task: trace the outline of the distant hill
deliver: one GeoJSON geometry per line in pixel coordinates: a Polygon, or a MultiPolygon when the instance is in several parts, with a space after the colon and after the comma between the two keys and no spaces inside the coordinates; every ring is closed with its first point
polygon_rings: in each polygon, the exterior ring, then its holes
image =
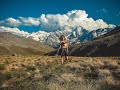
{"type": "Polygon", "coordinates": [[[10,55],[14,54],[27,55],[42,55],[51,51],[54,50],[54,49],[47,45],[45,45],[41,43],[28,38],[22,37],[15,35],[12,34],[7,32],[1,32],[0,35],[0,55],[10,55]]]}
{"type": "Polygon", "coordinates": [[[87,42],[80,45],[80,44],[75,45],[71,45],[70,48],[70,55],[75,56],[120,56],[120,26],[117,27],[111,31],[105,34],[93,39],[93,41],[87,42]]]}

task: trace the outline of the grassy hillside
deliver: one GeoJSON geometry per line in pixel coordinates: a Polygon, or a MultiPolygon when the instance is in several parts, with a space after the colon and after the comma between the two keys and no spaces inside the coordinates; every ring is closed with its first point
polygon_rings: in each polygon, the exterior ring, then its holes
{"type": "Polygon", "coordinates": [[[0,90],[120,90],[120,57],[69,57],[69,60],[67,61],[62,65],[60,62],[60,57],[50,56],[22,56],[18,57],[14,56],[1,56],[0,59],[0,90]]]}

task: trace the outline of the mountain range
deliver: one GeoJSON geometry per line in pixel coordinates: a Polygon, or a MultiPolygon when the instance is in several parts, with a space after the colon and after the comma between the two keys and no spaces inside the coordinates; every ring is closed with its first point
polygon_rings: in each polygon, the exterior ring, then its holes
{"type": "Polygon", "coordinates": [[[102,29],[94,30],[93,31],[87,30],[80,26],[75,28],[69,26],[66,26],[59,28],[51,32],[40,31],[31,33],[25,32],[17,30],[17,28],[14,30],[10,30],[3,27],[0,28],[0,32],[9,32],[16,35],[23,36],[23,37],[33,39],[33,40],[41,42],[41,43],[49,45],[55,48],[57,48],[59,45],[59,39],[60,35],[64,35],[63,34],[67,36],[69,44],[78,43],[82,43],[88,41],[90,41],[97,37],[106,33],[110,31],[114,28],[116,27],[114,26],[110,26],[107,28],[102,29]]]}
{"type": "MultiPolygon", "coordinates": [[[[99,35],[101,36],[94,37],[96,36],[97,33],[95,32],[101,32],[101,30],[94,31],[87,33],[89,34],[92,36],[92,40],[90,41],[85,42],[81,43],[74,43],[69,45],[69,55],[72,56],[120,56],[120,50],[119,52],[120,46],[120,26],[117,26],[117,27],[107,32],[104,32],[106,33],[102,35],[98,34],[99,35]],[[92,33],[94,33],[94,34],[90,34],[92,33]],[[96,35],[94,36],[92,35],[96,35]]],[[[48,55],[55,55],[57,51],[56,49],[55,51],[53,51],[49,53],[46,54],[48,55]]],[[[106,30],[110,30],[108,29],[105,29],[102,31],[106,30]]]]}
{"type": "Polygon", "coordinates": [[[115,28],[109,32],[93,39],[92,41],[86,42],[81,44],[71,45],[70,50],[70,55],[75,56],[120,56],[120,26],[119,26],[115,28]]]}
{"type": "Polygon", "coordinates": [[[32,38],[32,39],[43,43],[51,46],[55,48],[57,48],[59,44],[59,39],[60,35],[64,35],[63,34],[67,36],[68,40],[69,43],[71,44],[76,43],[80,43],[93,40],[93,38],[97,37],[106,33],[112,30],[114,27],[110,28],[99,29],[97,30],[90,31],[83,29],[85,28],[79,27],[74,28],[70,27],[66,26],[67,27],[59,28],[56,30],[52,32],[48,32],[40,31],[36,33],[32,33],[28,38],[32,38]]]}
{"type": "Polygon", "coordinates": [[[68,37],[69,45],[69,54],[73,56],[110,56],[119,56],[119,50],[118,50],[120,42],[120,26],[117,26],[113,28],[107,28],[90,31],[86,30],[81,27],[78,27],[74,29],[70,27],[68,28],[69,27],[60,28],[56,30],[53,32],[49,32],[49,33],[42,31],[40,31],[36,33],[32,33],[27,36],[22,36],[22,34],[18,34],[10,32],[0,32],[0,51],[1,49],[0,55],[17,53],[16,54],[28,55],[32,54],[37,55],[42,55],[47,53],[49,55],[54,55],[55,53],[54,49],[52,47],[56,47],[59,45],[59,36],[63,34],[64,34],[68,37]],[[51,47],[49,46],[53,46],[51,47]]]}

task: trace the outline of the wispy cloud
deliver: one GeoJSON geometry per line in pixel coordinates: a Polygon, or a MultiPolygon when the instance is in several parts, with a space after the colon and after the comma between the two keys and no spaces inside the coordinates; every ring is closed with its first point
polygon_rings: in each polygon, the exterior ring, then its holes
{"type": "Polygon", "coordinates": [[[120,12],[118,12],[117,16],[120,16],[120,12]]]}
{"type": "Polygon", "coordinates": [[[107,13],[108,11],[104,8],[101,9],[96,11],[97,12],[103,13],[107,13]]]}

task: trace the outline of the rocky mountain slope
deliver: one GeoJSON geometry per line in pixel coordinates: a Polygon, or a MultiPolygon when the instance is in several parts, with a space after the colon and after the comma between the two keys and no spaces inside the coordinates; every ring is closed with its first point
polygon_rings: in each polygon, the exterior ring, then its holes
{"type": "Polygon", "coordinates": [[[1,32],[0,35],[0,55],[4,55],[15,54],[28,55],[32,55],[30,54],[35,55],[41,55],[50,51],[55,50],[47,45],[45,45],[41,43],[27,38],[18,36],[16,35],[10,34],[12,33],[5,32],[1,32]]]}
{"type": "Polygon", "coordinates": [[[74,45],[70,47],[74,48],[70,50],[70,55],[81,56],[120,56],[120,26],[117,27],[113,30],[103,35],[96,38],[92,41],[84,43],[80,45],[81,44],[77,44],[77,45],[78,46],[74,45]]]}

